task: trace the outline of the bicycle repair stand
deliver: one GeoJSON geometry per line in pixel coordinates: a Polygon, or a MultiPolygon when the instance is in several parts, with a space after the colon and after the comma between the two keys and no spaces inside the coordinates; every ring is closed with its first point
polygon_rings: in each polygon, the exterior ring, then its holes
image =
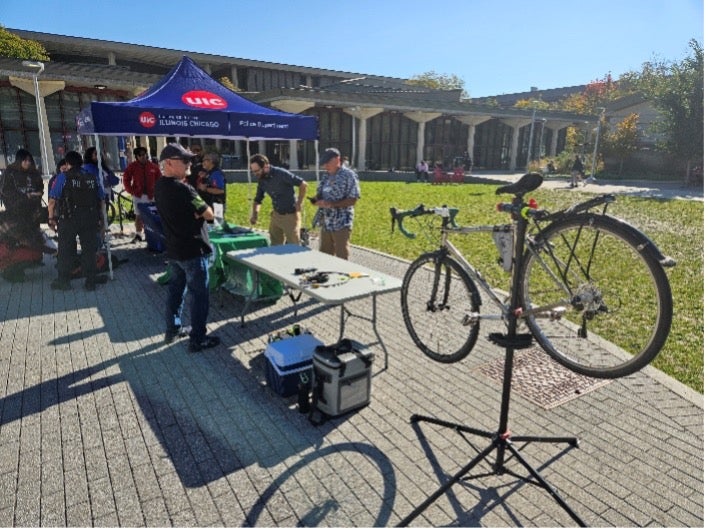
{"type": "MultiPolygon", "coordinates": [[[[512,436],[508,428],[508,418],[512,378],[514,350],[528,348],[532,345],[532,334],[516,334],[517,315],[512,310],[508,320],[508,335],[492,334],[488,337],[493,343],[506,348],[499,427],[497,432],[486,431],[429,417],[413,414],[410,423],[427,422],[456,430],[464,439],[464,433],[490,438],[492,442],[464,467],[399,523],[396,527],[406,527],[431,504],[466,475],[493,451],[497,451],[492,473],[501,474],[507,473],[521,480],[531,482],[529,478],[510,471],[505,467],[505,453],[507,449],[523,466],[535,480],[537,485],[542,486],[580,527],[588,527],[583,521],[567,504],[550,484],[521,455],[520,450],[530,442],[551,443],[564,443],[577,448],[579,444],[578,438],[572,437],[512,436]],[[513,442],[525,443],[519,450],[514,447],[513,442]]],[[[519,264],[515,263],[514,267],[512,287],[512,309],[520,307],[519,289],[521,282],[519,264]]],[[[518,257],[522,256],[524,242],[522,237],[526,232],[527,221],[522,218],[518,220],[514,256],[518,257]]],[[[483,474],[475,477],[480,477],[492,474],[483,474]]]]}

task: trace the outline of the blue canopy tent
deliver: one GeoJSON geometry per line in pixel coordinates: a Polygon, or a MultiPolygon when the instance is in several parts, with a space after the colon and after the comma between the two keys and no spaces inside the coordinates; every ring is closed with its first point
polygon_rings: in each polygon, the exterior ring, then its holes
{"type": "Polygon", "coordinates": [[[318,140],[318,127],[316,117],[287,113],[262,106],[233,92],[212,78],[185,55],[180,62],[156,84],[140,95],[126,102],[92,102],[90,107],[82,111],[77,118],[79,134],[197,137],[224,138],[246,140],[318,140]]]}
{"type": "MultiPolygon", "coordinates": [[[[315,154],[318,160],[318,125],[316,117],[288,113],[262,106],[233,92],[212,78],[188,57],[184,55],[180,62],[158,82],[139,96],[124,102],[95,101],[77,115],[77,128],[80,135],[95,135],[98,146],[98,136],[161,136],[215,138],[246,140],[248,158],[250,159],[249,141],[266,140],[313,140],[315,144],[315,154]]],[[[251,181],[250,167],[247,172],[249,185],[251,181]]]]}

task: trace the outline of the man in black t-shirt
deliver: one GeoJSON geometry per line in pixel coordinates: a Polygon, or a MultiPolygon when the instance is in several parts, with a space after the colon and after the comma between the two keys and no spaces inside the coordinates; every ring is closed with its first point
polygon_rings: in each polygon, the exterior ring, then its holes
{"type": "Polygon", "coordinates": [[[155,184],[155,200],[165,237],[166,253],[168,258],[169,290],[166,317],[165,343],[171,343],[179,335],[182,327],[181,316],[186,292],[189,291],[191,298],[191,325],[189,349],[192,353],[220,345],[219,337],[206,335],[206,325],[209,308],[209,256],[212,252],[205,221],[214,220],[213,212],[193,187],[185,182],[194,154],[175,142],[162,149],[159,159],[162,165],[162,177],[155,184]]]}

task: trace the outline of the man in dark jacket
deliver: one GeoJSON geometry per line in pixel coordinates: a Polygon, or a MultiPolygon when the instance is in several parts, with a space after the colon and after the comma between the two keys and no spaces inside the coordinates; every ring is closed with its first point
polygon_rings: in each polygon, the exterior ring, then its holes
{"type": "Polygon", "coordinates": [[[169,275],[165,343],[170,343],[181,334],[181,317],[186,291],[191,293],[191,325],[189,349],[192,353],[220,345],[220,339],[215,336],[208,336],[206,326],[209,308],[209,256],[212,252],[205,222],[214,219],[213,211],[186,180],[194,154],[175,142],[165,147],[160,155],[163,177],[157,181],[155,188],[155,201],[164,233],[169,275]]]}
{"type": "Polygon", "coordinates": [[[49,214],[49,226],[58,231],[58,278],[51,282],[51,289],[64,290],[71,289],[70,279],[76,253],[76,237],[79,237],[81,248],[81,265],[85,280],[85,290],[94,291],[98,282],[105,282],[105,277],[99,278],[97,274],[96,255],[98,249],[99,231],[103,231],[102,216],[105,208],[104,197],[104,189],[99,178],[81,169],[82,157],[77,151],[69,151],[64,158],[70,169],[58,175],[49,194],[48,210],[49,214]],[[60,202],[61,208],[56,210],[60,202]]]}

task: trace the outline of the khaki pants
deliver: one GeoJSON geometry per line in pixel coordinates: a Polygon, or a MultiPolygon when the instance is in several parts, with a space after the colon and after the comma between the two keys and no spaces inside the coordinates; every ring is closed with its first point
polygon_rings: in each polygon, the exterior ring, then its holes
{"type": "Polygon", "coordinates": [[[352,230],[347,228],[336,231],[326,231],[322,229],[320,232],[320,245],[319,250],[324,253],[332,255],[348,260],[350,253],[350,247],[349,242],[352,230]]]}
{"type": "Polygon", "coordinates": [[[292,244],[300,244],[300,240],[301,214],[298,212],[290,214],[282,214],[282,215],[272,210],[269,228],[270,241],[271,245],[281,245],[285,243],[292,244]]]}

